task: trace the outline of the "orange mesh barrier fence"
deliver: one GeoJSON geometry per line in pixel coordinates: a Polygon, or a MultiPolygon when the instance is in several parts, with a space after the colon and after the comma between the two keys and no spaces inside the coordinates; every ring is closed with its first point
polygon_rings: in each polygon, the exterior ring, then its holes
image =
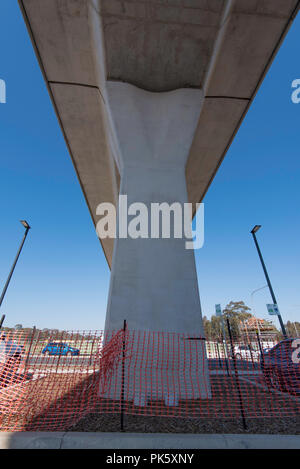
{"type": "Polygon", "coordinates": [[[148,416],[223,419],[229,418],[292,417],[300,414],[300,339],[289,339],[278,343],[265,341],[255,337],[235,340],[230,337],[223,341],[163,332],[125,331],[64,331],[53,334],[33,331],[17,330],[0,334],[0,427],[2,431],[40,430],[47,431],[66,431],[88,414],[107,413],[148,416]]]}

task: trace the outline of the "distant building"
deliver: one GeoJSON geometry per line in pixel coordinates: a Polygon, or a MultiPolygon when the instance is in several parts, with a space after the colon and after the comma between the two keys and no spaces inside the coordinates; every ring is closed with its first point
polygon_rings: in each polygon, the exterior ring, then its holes
{"type": "Polygon", "coordinates": [[[262,319],[257,318],[253,316],[247,320],[240,324],[240,329],[241,333],[247,340],[249,342],[257,341],[257,334],[262,342],[266,342],[277,343],[277,339],[278,331],[274,325],[269,321],[262,319]]]}

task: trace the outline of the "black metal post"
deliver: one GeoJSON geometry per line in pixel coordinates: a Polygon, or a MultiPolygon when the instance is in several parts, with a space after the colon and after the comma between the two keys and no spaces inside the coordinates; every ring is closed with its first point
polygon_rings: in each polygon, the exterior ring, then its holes
{"type": "MultiPolygon", "coordinates": [[[[56,375],[58,372],[59,366],[61,358],[62,352],[62,347],[61,344],[58,348],[59,352],[58,357],[56,368],[56,375]]],[[[64,331],[62,331],[60,335],[60,340],[59,344],[63,343],[64,336],[63,338],[64,331]]],[[[59,336],[59,333],[56,335],[59,336]]]]}
{"type": "Polygon", "coordinates": [[[244,412],[244,408],[243,403],[241,391],[240,384],[238,376],[238,372],[237,368],[236,359],[234,351],[234,349],[232,337],[230,323],[228,318],[226,318],[227,320],[227,325],[230,341],[231,347],[232,357],[234,364],[235,375],[236,385],[238,392],[240,404],[240,408],[242,419],[244,429],[247,429],[246,421],[244,412]]]}
{"type": "Polygon", "coordinates": [[[251,359],[253,367],[254,367],[254,362],[252,350],[252,347],[250,343],[248,343],[248,347],[250,354],[251,359]]]}
{"type": "MultiPolygon", "coordinates": [[[[271,295],[273,301],[274,302],[272,303],[277,305],[277,301],[270,281],[266,267],[260,250],[254,230],[252,230],[251,233],[253,237],[256,247],[259,256],[267,282],[271,295]]],[[[287,338],[287,335],[285,327],[280,313],[278,317],[283,335],[284,335],[284,338],[287,338]]]]}
{"type": "Polygon", "coordinates": [[[260,351],[262,357],[263,359],[263,350],[262,348],[260,339],[259,334],[260,333],[256,332],[257,339],[260,351]]]}
{"type": "MultiPolygon", "coordinates": [[[[261,344],[260,337],[258,332],[256,332],[257,340],[261,356],[261,366],[262,372],[264,369],[264,356],[263,349],[261,344]]],[[[266,380],[267,386],[270,392],[271,389],[271,387],[269,381],[270,380],[266,380]]]]}
{"type": "Polygon", "coordinates": [[[219,350],[219,343],[217,340],[216,345],[217,352],[219,363],[219,368],[222,368],[222,364],[219,350]]]}
{"type": "MultiPolygon", "coordinates": [[[[221,340],[222,347],[224,354],[224,360],[223,360],[225,363],[227,372],[227,376],[230,376],[228,363],[226,342],[225,337],[225,332],[224,330],[224,335],[220,337],[220,342],[221,340]]],[[[220,354],[218,341],[217,344],[217,349],[219,361],[219,365],[223,370],[223,363],[220,354]]]]}
{"type": "Polygon", "coordinates": [[[28,365],[30,354],[36,330],[36,326],[33,326],[33,328],[32,332],[29,346],[25,362],[24,368],[24,372],[26,372],[28,365]]]}
{"type": "Polygon", "coordinates": [[[5,315],[2,315],[0,322],[0,330],[1,330],[5,317],[5,315]]]}
{"type": "Polygon", "coordinates": [[[125,340],[126,324],[126,320],[124,320],[123,328],[123,332],[122,361],[122,375],[121,394],[121,404],[120,423],[121,431],[124,431],[124,401],[125,381],[125,340]]]}
{"type": "Polygon", "coordinates": [[[0,308],[2,304],[4,298],[9,284],[12,276],[19,257],[26,239],[30,227],[28,224],[27,226],[20,246],[13,264],[7,280],[1,295],[0,300],[0,308]]]}
{"type": "Polygon", "coordinates": [[[223,312],[220,317],[221,319],[221,323],[223,338],[223,342],[224,358],[226,366],[227,371],[227,375],[230,376],[229,367],[229,360],[227,346],[225,330],[224,321],[224,319],[223,312]]]}
{"type": "Polygon", "coordinates": [[[227,374],[227,376],[230,376],[229,365],[229,360],[227,348],[226,343],[226,342],[224,339],[223,346],[224,354],[226,354],[225,358],[224,356],[226,366],[227,374]]]}

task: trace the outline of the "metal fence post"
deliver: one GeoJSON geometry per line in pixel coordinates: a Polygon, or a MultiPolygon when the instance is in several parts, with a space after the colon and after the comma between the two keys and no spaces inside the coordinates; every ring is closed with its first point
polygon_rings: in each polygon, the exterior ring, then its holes
{"type": "Polygon", "coordinates": [[[263,360],[263,351],[261,343],[259,334],[257,333],[259,332],[256,332],[257,338],[258,343],[260,351],[262,358],[263,360]]]}
{"type": "MultiPolygon", "coordinates": [[[[261,358],[261,363],[263,369],[264,367],[264,355],[263,350],[260,339],[260,336],[258,332],[256,332],[257,339],[260,352],[261,358]]],[[[267,386],[270,391],[270,389],[269,380],[268,382],[267,380],[267,386]]]]}
{"type": "Polygon", "coordinates": [[[34,337],[36,331],[36,327],[34,326],[33,325],[33,329],[30,342],[26,358],[25,362],[24,371],[25,372],[26,372],[28,364],[30,352],[31,352],[31,349],[34,337]]]}
{"type": "Polygon", "coordinates": [[[125,340],[126,324],[126,320],[124,320],[123,329],[123,336],[122,355],[122,375],[121,394],[121,404],[120,423],[121,431],[124,431],[124,398],[125,378],[125,340]]]}
{"type": "Polygon", "coordinates": [[[240,403],[240,409],[242,418],[243,426],[244,429],[247,429],[244,411],[244,409],[241,391],[240,384],[238,376],[238,372],[235,354],[234,353],[234,349],[232,336],[230,324],[228,317],[227,319],[227,325],[229,336],[231,347],[232,358],[234,363],[235,378],[237,390],[238,390],[238,394],[240,403]]]}
{"type": "Polygon", "coordinates": [[[219,343],[217,340],[216,344],[217,356],[218,356],[219,364],[219,368],[223,369],[222,368],[222,363],[219,350],[219,343]]]}
{"type": "MultiPolygon", "coordinates": [[[[62,349],[61,345],[60,346],[59,353],[57,362],[56,369],[55,373],[57,374],[58,372],[60,361],[62,353],[62,349]]],[[[63,339],[63,335],[64,331],[62,331],[60,336],[61,338],[59,344],[60,344],[62,343],[63,339]]]]}

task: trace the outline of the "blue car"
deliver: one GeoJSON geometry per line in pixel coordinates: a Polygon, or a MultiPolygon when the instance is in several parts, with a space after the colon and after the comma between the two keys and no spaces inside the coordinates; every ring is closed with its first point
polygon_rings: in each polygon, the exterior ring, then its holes
{"type": "Polygon", "coordinates": [[[42,350],[42,354],[52,355],[67,356],[78,356],[80,352],[79,349],[74,348],[65,343],[61,343],[53,342],[54,343],[50,343],[42,350]]]}

